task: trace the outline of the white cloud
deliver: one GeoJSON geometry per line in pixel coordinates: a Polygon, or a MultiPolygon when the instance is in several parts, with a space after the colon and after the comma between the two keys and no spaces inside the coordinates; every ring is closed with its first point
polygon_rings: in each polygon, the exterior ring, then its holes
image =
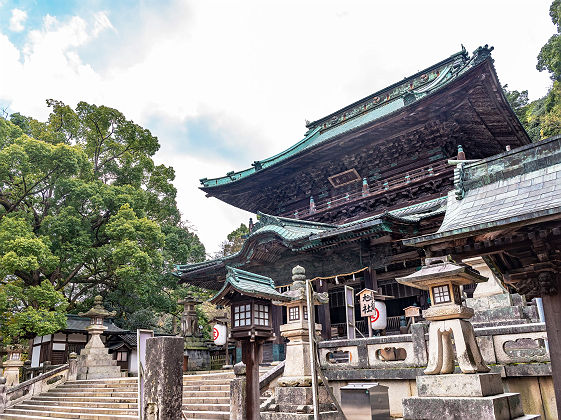
{"type": "Polygon", "coordinates": [[[304,119],[316,119],[459,51],[461,42],[471,51],[486,43],[496,46],[493,55],[500,80],[512,89],[528,89],[532,98],[542,97],[550,83],[547,76],[535,70],[536,54],[554,31],[548,15],[550,0],[510,1],[508,18],[504,17],[504,4],[485,0],[420,2],[414,1],[379,2],[318,0],[303,2],[291,0],[263,2],[259,0],[240,2],[208,0],[203,2],[177,0],[165,7],[143,4],[134,19],[102,11],[62,20],[46,15],[42,27],[30,32],[24,47],[19,49],[0,33],[0,100],[10,104],[12,110],[44,119],[48,113],[43,101],[47,98],[56,98],[73,105],[80,100],[116,107],[128,117],[152,130],[159,137],[162,148],[156,157],[159,162],[174,166],[177,173],[178,202],[182,213],[196,227],[209,252],[215,252],[222,239],[242,221],[247,223],[248,214],[206,197],[198,188],[198,178],[220,176],[231,170],[247,167],[255,160],[267,157],[300,140],[305,130],[304,119]],[[184,126],[201,119],[212,119],[212,129],[219,134],[224,150],[239,149],[243,155],[216,157],[210,147],[195,154],[180,143],[191,144],[193,132],[184,126]],[[81,52],[88,45],[90,54],[106,56],[103,66],[89,62],[81,52]],[[163,119],[171,130],[146,125],[155,118],[163,119]]]}
{"type": "Polygon", "coordinates": [[[25,29],[24,24],[27,19],[27,12],[20,9],[15,8],[11,10],[11,17],[9,23],[9,27],[11,31],[16,32],[20,32],[25,29]]]}

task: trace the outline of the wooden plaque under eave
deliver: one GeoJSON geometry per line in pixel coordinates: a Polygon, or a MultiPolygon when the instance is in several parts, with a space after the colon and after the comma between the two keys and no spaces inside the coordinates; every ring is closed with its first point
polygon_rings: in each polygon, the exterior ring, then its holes
{"type": "Polygon", "coordinates": [[[334,186],[332,187],[338,188],[351,183],[357,182],[361,180],[361,178],[357,171],[354,168],[328,177],[329,182],[334,186]]]}

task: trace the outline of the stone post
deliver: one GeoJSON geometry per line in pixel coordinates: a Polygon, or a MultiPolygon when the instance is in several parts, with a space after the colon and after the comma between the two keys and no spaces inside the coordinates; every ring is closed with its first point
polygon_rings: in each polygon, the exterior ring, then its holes
{"type": "Polygon", "coordinates": [[[146,339],[146,359],[144,393],[144,407],[142,420],[182,420],[182,404],[183,382],[182,366],[183,362],[183,338],[167,336],[146,339]]]}
{"type": "Polygon", "coordinates": [[[246,366],[242,361],[234,365],[234,370],[235,378],[230,383],[230,420],[246,420],[246,366]]]}
{"type": "Polygon", "coordinates": [[[77,353],[73,352],[69,353],[68,362],[69,367],[68,370],[67,381],[75,381],[77,378],[77,353]]]}
{"type": "Polygon", "coordinates": [[[2,413],[5,411],[7,402],[7,397],[6,392],[7,394],[6,378],[1,376],[0,377],[0,413],[2,413]]]}
{"type": "Polygon", "coordinates": [[[411,331],[413,346],[413,350],[418,367],[419,366],[426,366],[428,362],[427,351],[427,347],[425,339],[425,334],[429,327],[425,324],[419,323],[417,324],[411,324],[411,331]]]}

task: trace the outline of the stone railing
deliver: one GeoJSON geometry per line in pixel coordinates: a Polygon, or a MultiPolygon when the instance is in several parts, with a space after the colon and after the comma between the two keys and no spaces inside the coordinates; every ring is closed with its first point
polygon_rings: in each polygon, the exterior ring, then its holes
{"type": "MultiPolygon", "coordinates": [[[[347,340],[334,340],[320,342],[318,347],[321,365],[329,379],[365,379],[373,373],[361,374],[363,370],[380,370],[379,374],[388,379],[410,379],[420,374],[427,364],[427,324],[411,324],[411,334],[385,336],[347,340]]],[[[537,376],[550,375],[549,356],[546,344],[547,337],[544,323],[524,324],[474,329],[485,362],[506,376],[537,376]],[[529,372],[528,364],[534,364],[529,372]]]]}
{"type": "Polygon", "coordinates": [[[69,380],[75,380],[77,371],[76,358],[71,358],[68,364],[61,365],[45,373],[40,374],[20,384],[9,388],[5,386],[5,378],[0,377],[0,413],[4,412],[5,409],[31,398],[35,395],[45,392],[69,380]]]}

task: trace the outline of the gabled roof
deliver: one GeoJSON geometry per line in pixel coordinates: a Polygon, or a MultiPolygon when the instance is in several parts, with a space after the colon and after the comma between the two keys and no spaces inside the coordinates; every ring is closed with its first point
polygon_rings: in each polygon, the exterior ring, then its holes
{"type": "Polygon", "coordinates": [[[226,267],[227,271],[226,279],[222,288],[215,296],[210,299],[210,302],[214,304],[222,304],[229,301],[231,294],[236,292],[243,295],[259,298],[273,299],[283,301],[291,300],[275,290],[274,281],[268,277],[259,275],[230,267],[226,267]]]}
{"type": "Polygon", "coordinates": [[[306,150],[364,126],[406,107],[425,97],[430,96],[478,65],[490,56],[493,47],[489,48],[486,46],[476,49],[471,58],[464,48],[459,52],[415,74],[389,86],[337,111],[307,125],[308,130],[299,142],[287,149],[269,158],[254,162],[251,168],[236,172],[232,171],[222,177],[210,179],[206,178],[201,179],[202,189],[208,192],[213,188],[237,182],[262,170],[276,165],[306,150]]]}

